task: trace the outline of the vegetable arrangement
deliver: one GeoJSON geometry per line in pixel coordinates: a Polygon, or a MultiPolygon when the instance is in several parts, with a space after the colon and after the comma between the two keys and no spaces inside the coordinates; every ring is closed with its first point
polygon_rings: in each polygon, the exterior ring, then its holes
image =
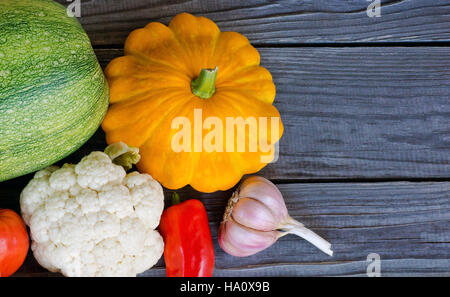
{"type": "Polygon", "coordinates": [[[70,154],[77,149],[92,136],[99,126],[105,114],[108,105],[109,91],[107,83],[88,38],[76,18],[68,17],[63,6],[55,2],[47,0],[1,0],[0,5],[0,171],[0,181],[29,173],[48,166],[70,154]]]}
{"type": "Polygon", "coordinates": [[[177,193],[174,193],[172,197],[172,206],[165,210],[161,218],[159,229],[164,239],[165,244],[164,257],[166,266],[167,276],[172,277],[208,277],[212,276],[214,265],[214,249],[205,208],[199,200],[193,199],[180,203],[180,199],[177,193]]]}
{"type": "MultiPolygon", "coordinates": [[[[131,33],[125,42],[125,56],[114,59],[105,70],[106,80],[98,63],[87,36],[75,18],[69,18],[62,6],[49,0],[6,0],[0,2],[0,25],[0,32],[6,36],[6,42],[0,42],[0,181],[38,170],[54,163],[75,150],[88,139],[101,124],[109,145],[103,152],[95,151],[81,159],[80,163],[48,167],[35,173],[20,195],[21,218],[12,211],[0,210],[0,276],[9,276],[19,268],[26,256],[29,247],[28,234],[24,222],[29,226],[34,257],[44,268],[68,276],[134,276],[152,267],[164,253],[167,276],[212,276],[214,269],[214,249],[206,211],[200,200],[192,199],[180,203],[178,194],[173,195],[173,205],[164,210],[163,186],[172,190],[188,185],[203,193],[229,189],[239,182],[243,175],[257,172],[267,164],[262,157],[274,158],[274,148],[284,132],[279,113],[273,105],[275,89],[271,74],[261,66],[259,53],[242,34],[222,31],[209,19],[184,13],[176,16],[168,27],[159,23],[152,23],[131,33]],[[195,123],[197,109],[206,118],[214,117],[225,123],[228,118],[270,118],[276,121],[267,123],[268,133],[231,134],[235,143],[250,147],[252,137],[256,136],[256,150],[228,151],[225,143],[217,145],[215,151],[197,151],[195,143],[189,143],[187,151],[173,150],[173,121],[181,116],[195,123]],[[135,164],[139,170],[126,174],[135,164]],[[270,150],[262,149],[264,141],[270,150]],[[111,104],[107,112],[108,98],[111,104]]],[[[301,236],[331,256],[330,244],[289,216],[282,196],[276,186],[264,178],[254,176],[245,180],[231,197],[219,230],[218,241],[223,250],[231,255],[240,257],[252,255],[272,245],[280,237],[290,233],[301,236]]],[[[223,126],[218,130],[225,135],[236,128],[223,126]]],[[[199,135],[202,144],[208,140],[208,135],[199,135]]]]}

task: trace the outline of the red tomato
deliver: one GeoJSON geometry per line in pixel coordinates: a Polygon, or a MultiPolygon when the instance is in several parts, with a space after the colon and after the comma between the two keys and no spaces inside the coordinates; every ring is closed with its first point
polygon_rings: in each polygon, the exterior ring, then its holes
{"type": "Polygon", "coordinates": [[[12,210],[6,209],[0,209],[0,276],[5,277],[9,276],[16,272],[23,263],[26,257],[29,247],[29,239],[25,224],[20,216],[12,210]]]}

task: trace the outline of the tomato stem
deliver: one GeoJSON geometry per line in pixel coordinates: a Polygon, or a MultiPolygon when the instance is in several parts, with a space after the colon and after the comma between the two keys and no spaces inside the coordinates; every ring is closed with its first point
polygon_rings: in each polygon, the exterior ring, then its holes
{"type": "Polygon", "coordinates": [[[214,95],[215,91],[215,84],[217,76],[218,68],[217,66],[213,69],[202,69],[199,76],[191,82],[191,89],[193,94],[203,99],[208,99],[214,95]]]}

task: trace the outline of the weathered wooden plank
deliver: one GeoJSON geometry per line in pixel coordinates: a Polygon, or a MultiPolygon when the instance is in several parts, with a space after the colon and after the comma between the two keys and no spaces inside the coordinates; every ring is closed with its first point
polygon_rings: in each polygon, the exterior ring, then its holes
{"type": "MultiPolygon", "coordinates": [[[[130,1],[98,0],[82,1],[80,20],[90,37],[94,45],[118,45],[123,43],[127,35],[134,29],[142,27],[151,21],[159,21],[167,24],[174,15],[183,12],[206,16],[215,21],[223,31],[237,31],[245,34],[253,44],[289,44],[367,42],[450,41],[450,0],[431,1],[425,0],[381,0],[381,17],[368,18],[367,11],[370,2],[363,0],[351,0],[347,1],[335,0],[283,0],[279,1],[261,0],[233,1],[190,1],[180,0],[162,1],[136,0],[130,1]]],[[[57,0],[67,6],[69,2],[65,0],[57,0]]]]}
{"type": "MultiPolygon", "coordinates": [[[[445,47],[424,47],[404,48],[365,47],[361,48],[261,48],[262,64],[272,72],[277,88],[276,106],[280,111],[286,129],[280,143],[280,156],[277,162],[269,165],[261,171],[262,175],[275,180],[348,179],[385,179],[450,178],[450,50],[445,47]]],[[[88,143],[65,161],[77,162],[92,150],[103,150],[106,145],[103,133],[100,129],[88,143]]],[[[120,49],[97,49],[96,52],[103,67],[113,58],[124,54],[120,49]]],[[[6,184],[13,188],[15,180],[6,184]]]]}
{"type": "Polygon", "coordinates": [[[277,105],[286,124],[286,133],[281,142],[281,154],[280,163],[267,168],[266,173],[273,178],[282,178],[287,175],[294,176],[323,178],[358,177],[370,178],[379,177],[450,177],[450,73],[449,69],[450,53],[449,48],[356,48],[330,49],[310,49],[262,50],[262,61],[273,73],[278,90],[277,105]]]}
{"type": "MultiPolygon", "coordinates": [[[[396,178],[449,178],[450,173],[450,50],[445,47],[423,47],[405,48],[364,47],[360,48],[260,48],[262,64],[271,71],[278,90],[275,104],[280,111],[285,127],[285,132],[280,144],[280,157],[277,162],[263,169],[262,174],[272,179],[396,178]]],[[[122,50],[98,49],[97,54],[103,67],[113,58],[123,54],[122,50]]],[[[97,140],[93,138],[92,143],[100,149],[103,145],[103,135],[97,140]]]]}
{"type": "MultiPolygon", "coordinates": [[[[270,248],[253,256],[242,258],[233,257],[223,252],[217,244],[217,229],[228,198],[232,191],[204,194],[196,192],[188,187],[179,191],[182,199],[199,198],[205,203],[210,221],[216,256],[216,276],[365,276],[368,264],[367,257],[370,253],[379,253],[381,260],[381,273],[385,276],[450,276],[450,188],[450,183],[442,182],[435,183],[429,182],[397,182],[395,183],[352,183],[282,184],[278,185],[285,198],[291,216],[317,232],[333,244],[334,256],[330,257],[322,253],[306,242],[292,235],[285,236],[270,248]]],[[[15,276],[46,276],[51,275],[43,269],[31,257],[15,276]]],[[[142,274],[142,276],[163,276],[165,272],[162,259],[156,267],[142,274]]],[[[165,191],[166,198],[170,198],[170,191],[165,191]]]]}

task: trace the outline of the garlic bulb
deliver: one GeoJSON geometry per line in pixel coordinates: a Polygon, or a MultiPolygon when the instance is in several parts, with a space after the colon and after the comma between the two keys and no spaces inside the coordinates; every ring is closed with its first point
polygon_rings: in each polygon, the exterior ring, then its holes
{"type": "Polygon", "coordinates": [[[249,256],[259,252],[269,247],[281,237],[287,234],[295,234],[305,239],[327,254],[332,256],[331,244],[312,231],[308,229],[302,224],[289,216],[283,197],[279,190],[272,182],[264,178],[256,176],[252,176],[244,180],[236,191],[229,200],[224,216],[219,228],[219,243],[223,250],[231,255],[241,257],[249,256]]]}

